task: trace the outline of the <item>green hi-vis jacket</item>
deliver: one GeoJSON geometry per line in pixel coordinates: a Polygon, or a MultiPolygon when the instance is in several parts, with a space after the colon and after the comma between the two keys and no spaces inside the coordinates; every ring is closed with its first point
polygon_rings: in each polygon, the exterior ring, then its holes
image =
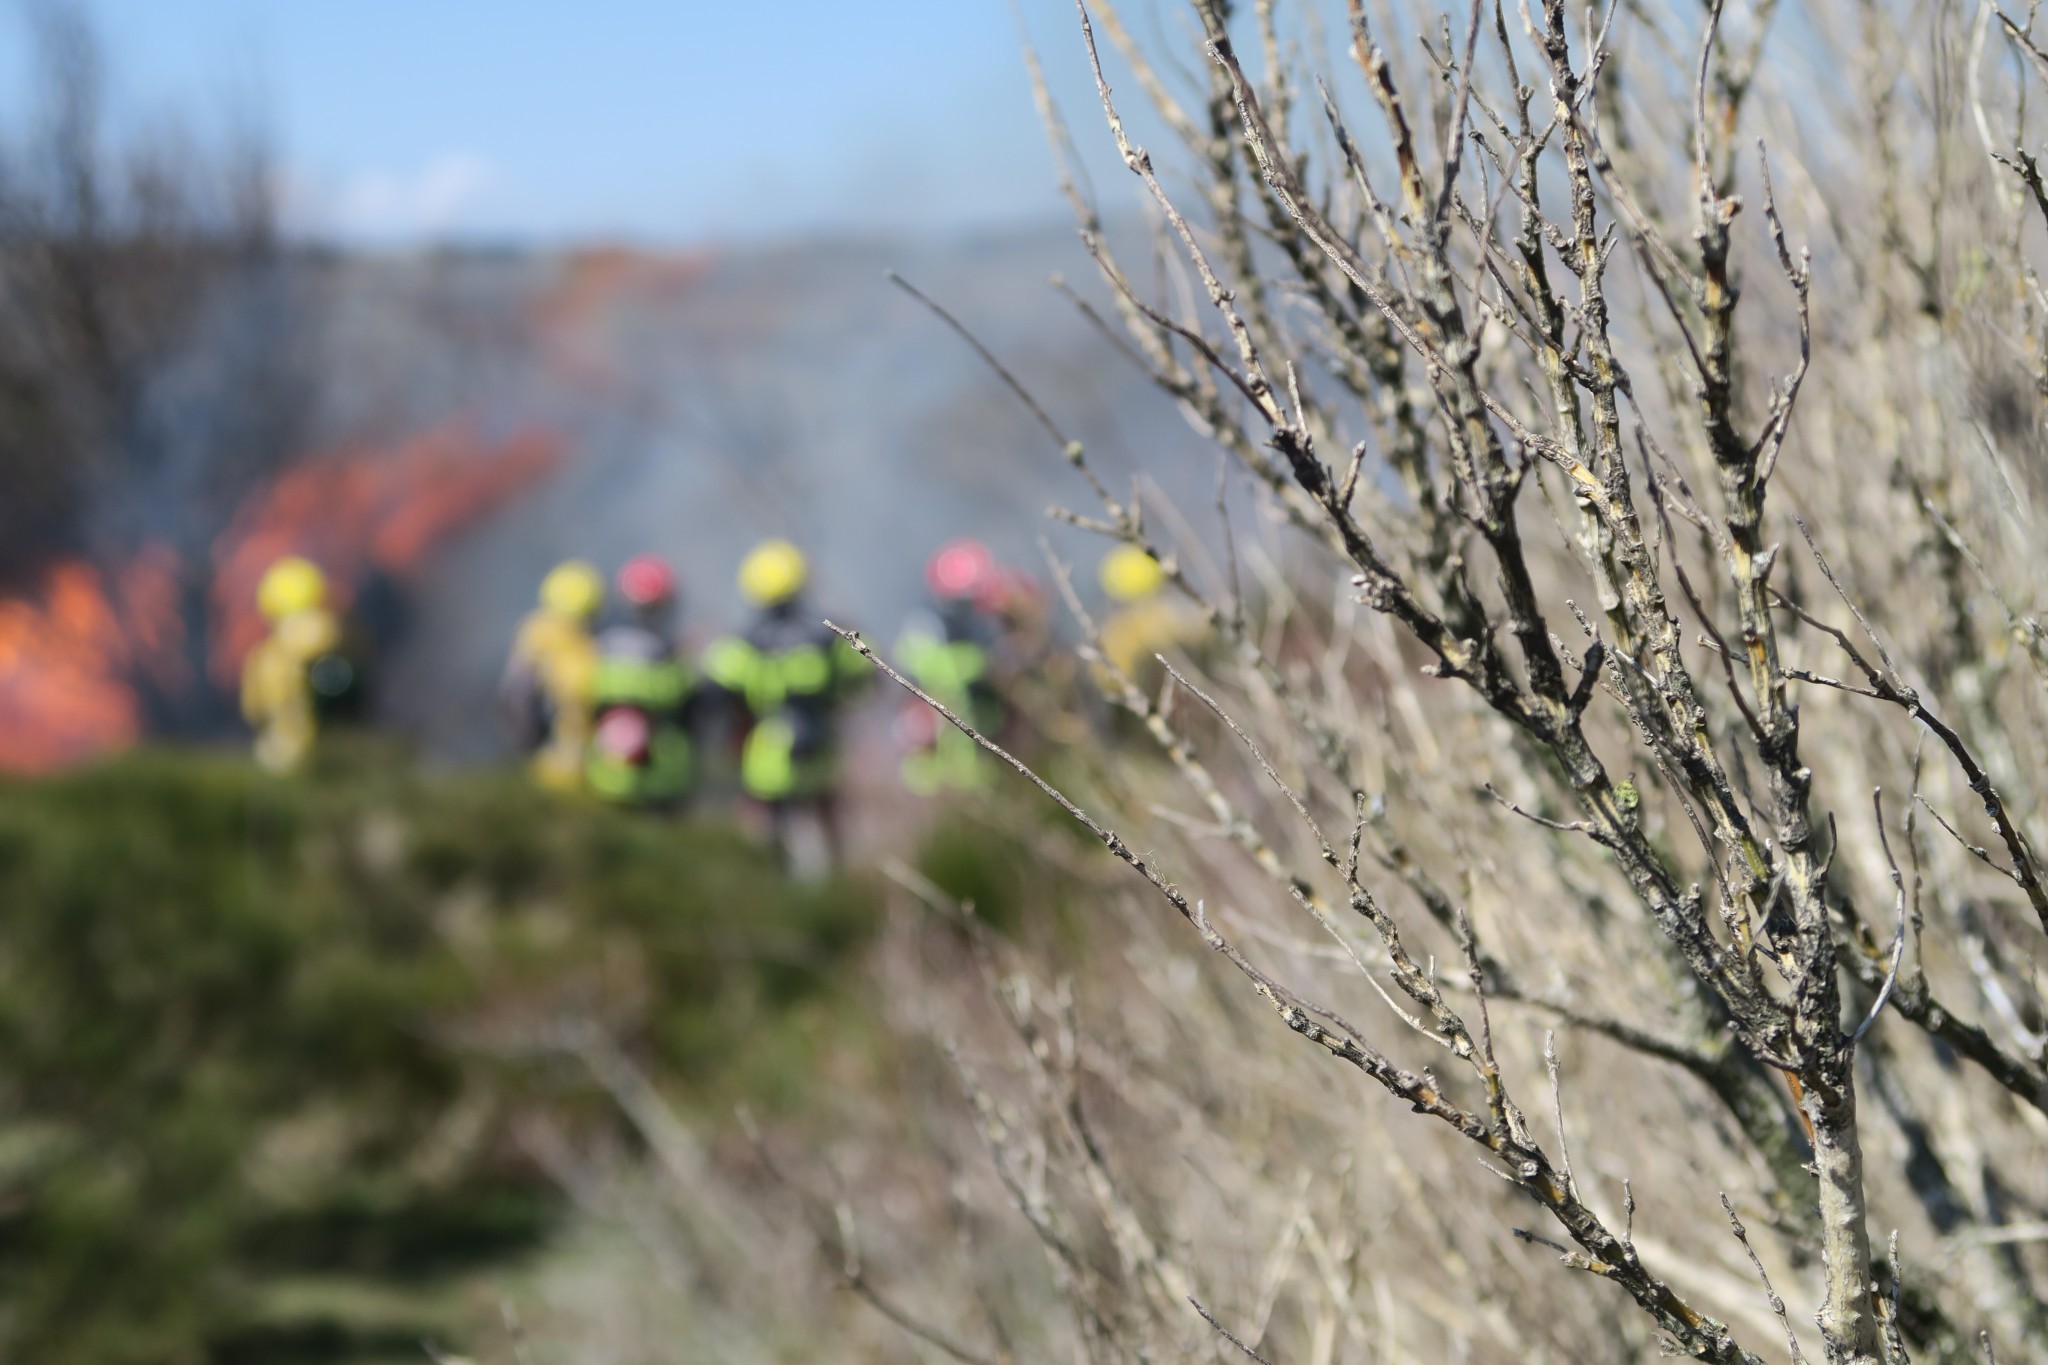
{"type": "Polygon", "coordinates": [[[865,675],[865,661],[839,638],[808,636],[771,644],[743,637],[727,637],[714,643],[702,658],[709,681],[742,700],[753,723],[742,746],[740,775],[743,789],[755,799],[774,802],[820,795],[830,790],[836,779],[837,746],[833,723],[835,710],[849,688],[865,675]]]}
{"type": "Polygon", "coordinates": [[[970,701],[975,687],[984,681],[988,668],[988,652],[973,640],[950,640],[921,629],[906,633],[898,643],[896,653],[902,667],[923,690],[957,710],[970,701]]]}
{"type": "Polygon", "coordinates": [[[691,742],[682,714],[696,682],[690,668],[677,658],[646,660],[625,656],[601,655],[597,661],[592,687],[592,712],[600,717],[607,708],[632,705],[646,712],[651,723],[648,758],[642,764],[631,763],[591,744],[584,777],[591,790],[604,799],[627,804],[654,804],[676,800],[687,792],[692,776],[691,742]]]}
{"type": "MultiPolygon", "coordinates": [[[[898,663],[920,688],[986,734],[996,721],[985,686],[989,669],[988,650],[972,639],[950,639],[929,629],[912,628],[898,641],[895,653],[898,663]]],[[[919,795],[934,795],[946,789],[969,789],[987,785],[994,773],[976,742],[948,723],[938,726],[932,745],[905,752],[899,769],[905,786],[919,795]]]]}

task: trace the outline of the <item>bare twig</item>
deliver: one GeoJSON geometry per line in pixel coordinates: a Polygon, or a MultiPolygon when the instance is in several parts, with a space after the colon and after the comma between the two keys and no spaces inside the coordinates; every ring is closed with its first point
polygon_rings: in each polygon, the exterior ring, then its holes
{"type": "Polygon", "coordinates": [[[1270,1361],[1225,1327],[1199,1300],[1190,1296],[1188,1301],[1200,1315],[1219,1335],[1244,1356],[1263,1365],[1271,1365],[1270,1361]]]}

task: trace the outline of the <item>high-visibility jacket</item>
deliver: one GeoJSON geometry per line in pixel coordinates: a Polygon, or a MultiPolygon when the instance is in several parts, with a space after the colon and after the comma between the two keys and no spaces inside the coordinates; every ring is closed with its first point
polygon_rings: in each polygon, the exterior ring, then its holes
{"type": "Polygon", "coordinates": [[[615,627],[599,635],[590,697],[594,728],[585,763],[585,780],[596,795],[623,804],[666,804],[686,796],[693,777],[693,759],[687,712],[697,683],[692,671],[659,634],[642,626],[615,627]],[[617,752],[607,744],[606,717],[620,710],[636,711],[645,721],[645,747],[633,754],[617,752]]]}
{"type": "Polygon", "coordinates": [[[540,608],[522,619],[507,668],[505,687],[508,702],[518,710],[533,754],[533,774],[544,785],[565,790],[581,783],[592,726],[592,693],[598,665],[596,644],[586,624],[578,618],[540,608]]]}
{"type": "Polygon", "coordinates": [[[254,754],[259,764],[274,772],[290,772],[302,766],[313,750],[318,731],[319,711],[312,670],[341,647],[342,631],[337,617],[321,606],[290,613],[277,621],[271,632],[244,659],[240,702],[244,716],[255,732],[254,754]]]}
{"type": "Polygon", "coordinates": [[[742,704],[750,722],[741,750],[741,788],[756,799],[773,802],[812,798],[828,794],[837,784],[837,712],[852,689],[867,676],[865,661],[826,627],[807,624],[809,614],[788,603],[764,612],[745,634],[717,640],[702,656],[707,679],[742,704]]]}
{"type": "MultiPolygon", "coordinates": [[[[991,652],[986,640],[992,633],[979,618],[961,612],[920,614],[907,627],[894,650],[898,664],[921,689],[986,735],[1001,722],[1001,709],[990,680],[991,652]]],[[[918,727],[919,742],[910,745],[902,758],[901,773],[906,786],[920,795],[931,795],[947,788],[973,788],[987,785],[995,772],[978,745],[955,727],[939,719],[938,724],[918,727]]]]}
{"type": "MultiPolygon", "coordinates": [[[[1154,690],[1161,679],[1154,655],[1196,647],[1209,638],[1208,622],[1162,593],[1122,607],[1103,622],[1098,640],[1104,658],[1147,691],[1154,690]]],[[[1105,676],[1099,680],[1106,690],[1111,684],[1105,676]]]]}

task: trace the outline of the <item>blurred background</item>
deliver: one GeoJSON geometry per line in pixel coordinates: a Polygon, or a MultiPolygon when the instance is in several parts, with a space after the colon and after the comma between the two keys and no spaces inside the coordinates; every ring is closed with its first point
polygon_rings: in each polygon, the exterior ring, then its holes
{"type": "Polygon", "coordinates": [[[611,4],[575,13],[538,5],[354,6],[345,12],[248,0],[22,2],[0,24],[0,216],[11,239],[46,253],[12,263],[0,342],[8,420],[1,434],[0,768],[42,771],[155,736],[218,737],[232,730],[232,677],[254,634],[254,576],[288,542],[321,562],[345,598],[368,597],[382,662],[378,720],[437,757],[479,761],[495,750],[485,696],[540,574],[572,553],[608,569],[638,550],[668,555],[683,576],[686,630],[729,623],[737,557],[762,536],[789,535],[812,555],[823,600],[856,622],[890,629],[917,597],[923,558],[949,535],[984,534],[1003,557],[1036,564],[1037,511],[1077,490],[1026,414],[971,352],[882,278],[895,268],[955,310],[1031,384],[1056,390],[1064,418],[1117,482],[1196,448],[1193,434],[1045,283],[1054,271],[1093,283],[1057,190],[1020,55],[1019,20],[1051,30],[1055,92],[1093,99],[1064,7],[903,2],[876,7],[611,4]]]}
{"type": "MultiPolygon", "coordinates": [[[[1074,102],[1094,96],[1061,2],[823,4],[280,3],[275,0],[20,0],[0,8],[0,988],[0,1359],[59,1363],[515,1358],[648,1359],[632,1296],[674,1269],[615,1194],[657,1147],[635,1087],[657,1086],[736,1168],[735,1105],[797,1131],[829,1121],[813,1101],[826,1081],[886,1095],[903,1055],[877,1033],[861,958],[879,925],[886,863],[1003,916],[1027,862],[994,797],[939,808],[898,783],[889,700],[848,705],[850,858],[837,872],[794,880],[725,801],[678,819],[536,790],[500,701],[508,650],[550,567],[580,557],[606,575],[643,552],[673,564],[686,654],[747,621],[734,573],[751,545],[780,536],[803,548],[816,607],[886,643],[927,597],[928,557],[963,535],[1045,583],[1039,536],[1091,557],[1090,541],[1040,514],[1088,492],[1017,400],[956,336],[883,278],[894,269],[952,309],[1051,405],[1116,487],[1157,473],[1208,508],[1217,470],[1181,417],[1047,283],[1092,275],[1056,186],[1018,39],[1036,26],[1058,41],[1052,88],[1074,102]],[[257,587],[286,555],[313,560],[369,679],[358,715],[291,774],[259,771],[236,700],[245,661],[267,634],[257,587]]],[[[861,1316],[846,1358],[903,1359],[887,1324],[861,1316]]],[[[743,1358],[733,1334],[666,1359],[743,1358]]],[[[819,1359],[795,1328],[768,1356],[819,1359]]]]}

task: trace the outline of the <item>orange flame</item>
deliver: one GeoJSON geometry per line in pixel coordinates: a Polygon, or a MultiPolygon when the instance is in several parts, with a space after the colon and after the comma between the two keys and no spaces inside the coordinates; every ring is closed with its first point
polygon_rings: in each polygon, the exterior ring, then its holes
{"type": "Polygon", "coordinates": [[[530,428],[495,443],[481,436],[470,422],[456,419],[394,445],[330,452],[301,462],[243,507],[215,547],[214,630],[210,670],[219,685],[233,687],[243,657],[261,638],[265,627],[255,609],[255,590],[265,569],[285,554],[304,555],[328,574],[333,604],[345,609],[354,592],[373,571],[400,578],[412,575],[440,542],[534,484],[557,466],[566,446],[559,434],[530,428]]]}
{"type": "MultiPolygon", "coordinates": [[[[452,421],[393,445],[331,452],[305,459],[245,503],[215,546],[208,670],[217,686],[235,689],[242,659],[265,630],[254,604],[256,584],[271,562],[286,554],[304,554],[325,568],[340,608],[373,571],[401,579],[416,573],[439,543],[526,489],[557,467],[566,445],[558,434],[532,429],[492,442],[464,421],[452,421]]],[[[0,771],[35,773],[71,766],[134,744],[144,733],[143,684],[170,694],[197,684],[187,663],[187,626],[181,593],[187,567],[171,548],[153,543],[111,572],[77,559],[52,565],[34,593],[0,600],[0,771]]]]}
{"type": "Polygon", "coordinates": [[[178,609],[179,561],[169,548],[153,544],[112,577],[81,561],[63,561],[47,571],[38,598],[0,600],[0,770],[34,773],[72,765],[133,743],[141,734],[143,715],[134,679],[142,676],[169,687],[185,680],[183,619],[178,609]]]}
{"type": "Polygon", "coordinates": [[[543,341],[543,355],[551,370],[568,381],[599,393],[619,391],[618,362],[623,339],[606,325],[623,306],[635,304],[666,309],[697,286],[710,269],[711,257],[705,253],[658,253],[608,245],[577,252],[566,258],[559,275],[529,308],[535,334],[543,341]]]}

